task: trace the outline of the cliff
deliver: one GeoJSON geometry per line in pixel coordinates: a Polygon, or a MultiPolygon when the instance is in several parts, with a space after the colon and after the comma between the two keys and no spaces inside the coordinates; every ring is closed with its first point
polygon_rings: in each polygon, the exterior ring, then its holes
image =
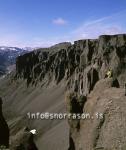
{"type": "Polygon", "coordinates": [[[3,145],[4,148],[9,148],[9,129],[7,123],[4,118],[3,116],[2,109],[2,102],[3,104],[1,97],[0,100],[0,149],[3,145]]]}
{"type": "Polygon", "coordinates": [[[52,47],[47,49],[43,49],[39,50],[26,54],[23,56],[18,57],[16,64],[16,78],[22,78],[27,80],[27,84],[36,84],[41,81],[47,80],[49,82],[53,81],[57,84],[63,79],[67,80],[68,84],[67,88],[72,88],[81,94],[87,95],[92,90],[94,86],[97,81],[104,78],[108,70],[112,70],[113,78],[117,78],[121,87],[126,79],[125,75],[126,61],[126,34],[120,35],[103,35],[98,38],[100,39],[92,40],[83,40],[75,41],[73,45],[69,43],[65,43],[62,47],[52,47]]]}
{"type": "Polygon", "coordinates": [[[36,84],[41,81],[45,78],[47,78],[49,82],[51,77],[52,79],[52,74],[57,83],[58,82],[64,77],[65,66],[66,52],[67,48],[72,44],[68,43],[60,43],[62,44],[58,44],[49,48],[41,49],[39,49],[30,53],[24,55],[17,58],[16,65],[16,76],[27,80],[27,85],[32,84],[36,84]]]}
{"type": "MultiPolygon", "coordinates": [[[[72,110],[74,114],[77,113],[81,114],[82,112],[85,116],[81,119],[71,119],[69,120],[70,130],[70,145],[69,150],[121,150],[125,150],[126,148],[125,142],[126,138],[125,125],[126,127],[125,117],[126,113],[125,109],[126,105],[126,99],[125,92],[123,88],[119,88],[115,86],[113,88],[113,80],[111,77],[110,79],[106,78],[99,81],[96,84],[93,91],[87,96],[87,100],[83,107],[81,111],[75,112],[74,105],[75,103],[79,102],[80,98],[78,97],[71,97],[72,92],[71,94],[67,94],[66,100],[67,102],[67,106],[71,106],[71,110],[72,110]]],[[[70,112],[69,108],[67,110],[70,112]]]]}
{"type": "MultiPolygon", "coordinates": [[[[16,72],[13,81],[9,82],[6,87],[1,85],[2,89],[7,88],[7,92],[3,92],[7,99],[6,106],[11,106],[9,109],[16,112],[15,113],[23,115],[29,112],[53,112],[62,113],[65,111],[64,102],[64,93],[66,93],[66,105],[67,111],[71,113],[80,114],[88,112],[89,114],[94,115],[97,113],[103,114],[104,118],[100,119],[95,118],[86,120],[82,119],[77,120],[69,119],[68,121],[70,129],[69,136],[69,150],[94,150],[98,149],[111,150],[118,149],[120,147],[125,149],[125,119],[121,115],[125,116],[125,112],[124,107],[125,107],[124,84],[126,81],[126,34],[121,34],[119,35],[103,35],[98,38],[100,39],[90,39],[75,41],[74,44],[66,43],[62,43],[49,48],[38,49],[17,58],[16,65],[16,72]],[[112,78],[106,80],[106,74],[109,69],[112,74],[112,78]],[[27,87],[25,87],[25,82],[27,83],[27,87]],[[115,124],[115,130],[113,127],[115,124]],[[108,134],[111,133],[111,136],[108,134]]],[[[65,121],[50,120],[46,121],[35,120],[30,122],[30,126],[38,128],[39,136],[37,140],[37,145],[40,150],[42,148],[48,150],[52,149],[57,150],[62,147],[62,150],[66,150],[68,147],[67,143],[68,129],[65,121]]],[[[23,127],[24,120],[17,117],[14,124],[11,120],[10,124],[13,129],[14,134],[18,131],[16,125],[20,126],[20,121],[23,127]]]]}

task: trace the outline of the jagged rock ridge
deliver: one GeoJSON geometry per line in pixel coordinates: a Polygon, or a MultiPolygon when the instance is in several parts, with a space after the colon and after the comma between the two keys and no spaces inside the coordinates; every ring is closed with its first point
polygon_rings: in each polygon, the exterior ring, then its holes
{"type": "MultiPolygon", "coordinates": [[[[126,34],[121,35],[103,35],[98,38],[100,39],[90,40],[91,39],[75,41],[73,45],[66,43],[61,47],[60,46],[46,49],[40,49],[30,53],[23,56],[18,57],[16,64],[16,79],[21,78],[27,80],[27,85],[31,84],[36,85],[39,83],[43,85],[45,83],[49,84],[52,82],[56,84],[60,84],[62,80],[66,85],[67,89],[74,95],[70,95],[67,99],[66,98],[68,111],[72,113],[82,113],[86,110],[90,113],[95,113],[96,111],[100,111],[104,114],[109,110],[105,106],[110,103],[112,98],[114,101],[114,105],[113,109],[116,109],[116,106],[121,104],[116,102],[120,100],[124,103],[123,99],[126,97],[123,97],[124,91],[121,89],[126,81],[126,34]],[[111,81],[104,80],[106,73],[109,69],[112,70],[113,78],[111,81]],[[104,96],[109,94],[109,97],[104,96]],[[118,93],[116,96],[115,92],[118,93]],[[119,94],[119,98],[117,95],[119,94]]],[[[94,123],[92,120],[88,121],[78,120],[69,120],[70,130],[70,145],[69,150],[89,150],[102,149],[106,150],[113,149],[111,150],[118,149],[121,144],[123,149],[125,147],[124,142],[121,138],[126,135],[122,133],[120,137],[117,136],[121,133],[113,134],[116,131],[112,129],[111,125],[118,122],[118,118],[114,117],[112,123],[107,121],[106,119],[113,116],[111,115],[109,117],[108,111],[105,120],[98,121],[94,120],[94,123]],[[112,131],[112,136],[108,138],[109,129],[109,125],[112,131]],[[115,136],[118,139],[114,140],[111,138],[115,136]],[[109,140],[102,142],[104,138],[109,140]],[[120,145],[119,142],[120,140],[122,140],[120,145]],[[103,126],[104,130],[101,129],[103,126]],[[114,144],[117,142],[119,144],[114,144]],[[112,145],[109,144],[112,143],[112,145]]],[[[121,126],[125,125],[121,119],[121,126]]],[[[119,124],[116,125],[116,130],[119,128],[119,124]]],[[[125,114],[124,108],[121,112],[125,114]]],[[[109,111],[111,113],[112,105],[109,111]]],[[[122,128],[121,132],[126,130],[122,128]]],[[[122,114],[120,112],[119,116],[122,114]]]]}
{"type": "Polygon", "coordinates": [[[119,84],[122,85],[125,78],[126,58],[126,34],[116,35],[111,36],[107,35],[100,36],[98,40],[83,40],[75,41],[73,45],[66,43],[60,49],[60,44],[57,51],[55,47],[47,49],[44,49],[32,52],[19,57],[18,58],[16,64],[16,77],[23,78],[27,80],[27,84],[36,84],[46,78],[49,82],[53,80],[58,84],[62,79],[66,79],[68,82],[68,88],[72,88],[77,91],[81,94],[87,95],[93,88],[96,82],[101,79],[104,78],[106,73],[108,69],[112,70],[114,78],[118,78],[119,84]]]}

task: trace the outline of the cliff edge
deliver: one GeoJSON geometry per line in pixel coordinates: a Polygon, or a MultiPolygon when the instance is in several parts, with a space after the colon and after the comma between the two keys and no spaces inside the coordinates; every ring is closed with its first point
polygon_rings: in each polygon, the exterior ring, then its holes
{"type": "Polygon", "coordinates": [[[9,124],[11,128],[11,134],[14,135],[22,129],[22,126],[29,124],[33,128],[37,128],[39,132],[38,138],[36,142],[38,148],[42,148],[48,150],[52,149],[57,150],[62,147],[62,150],[66,150],[68,147],[68,142],[65,142],[69,139],[69,150],[93,150],[97,149],[112,150],[116,149],[119,150],[125,149],[124,139],[125,141],[125,117],[123,117],[125,114],[124,108],[125,106],[124,85],[126,81],[126,34],[121,34],[117,35],[103,35],[96,39],[87,39],[75,41],[74,44],[68,43],[61,43],[49,48],[38,49],[17,58],[16,65],[16,72],[13,72],[12,76],[10,75],[11,81],[7,77],[1,81],[0,91],[2,95],[6,97],[6,103],[4,109],[8,116],[7,109],[13,114],[9,113],[10,117],[9,124]],[[67,111],[71,113],[80,114],[87,112],[91,115],[97,115],[92,119],[68,120],[70,131],[69,133],[66,120],[35,120],[29,121],[28,118],[22,118],[29,112],[46,112],[55,113],[53,112],[61,113],[65,112],[65,104],[66,102],[67,111]],[[109,69],[111,72],[111,79],[106,78],[106,74],[109,69]],[[105,117],[99,119],[95,118],[100,115],[105,117]],[[64,103],[64,96],[66,92],[66,100],[64,103]],[[111,133],[111,136],[108,134],[111,133]]]}

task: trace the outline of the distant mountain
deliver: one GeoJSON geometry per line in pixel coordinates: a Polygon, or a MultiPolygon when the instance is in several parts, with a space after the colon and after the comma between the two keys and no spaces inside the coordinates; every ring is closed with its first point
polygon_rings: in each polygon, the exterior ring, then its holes
{"type": "Polygon", "coordinates": [[[0,76],[5,74],[5,73],[9,71],[8,69],[9,67],[14,65],[16,61],[16,58],[19,56],[24,54],[28,52],[28,50],[32,50],[27,48],[26,50],[24,47],[24,49],[16,47],[12,47],[0,46],[0,76]]]}

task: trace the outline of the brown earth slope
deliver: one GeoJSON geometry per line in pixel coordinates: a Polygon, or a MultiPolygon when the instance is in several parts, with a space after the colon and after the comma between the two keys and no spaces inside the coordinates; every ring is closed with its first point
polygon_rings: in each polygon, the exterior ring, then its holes
{"type": "MultiPolygon", "coordinates": [[[[37,112],[44,113],[42,112],[58,113],[65,112],[64,93],[64,86],[53,86],[49,88],[41,88],[40,86],[27,88],[27,86],[25,82],[21,81],[10,83],[10,81],[5,79],[1,83],[2,88],[0,88],[1,93],[1,94],[4,98],[4,105],[3,109],[4,109],[5,116],[8,120],[8,123],[11,130],[11,139],[16,136],[21,132],[23,128],[28,127],[31,129],[35,128],[37,131],[36,140],[36,144],[39,149],[43,148],[44,149],[48,150],[52,149],[59,150],[59,147],[62,147],[63,150],[66,150],[68,147],[69,132],[68,127],[67,120],[49,120],[33,119],[29,119],[27,113],[29,112],[33,113],[37,112]],[[4,90],[4,92],[2,91],[1,90],[4,90]]],[[[13,144],[13,139],[12,142],[13,144]]]]}

